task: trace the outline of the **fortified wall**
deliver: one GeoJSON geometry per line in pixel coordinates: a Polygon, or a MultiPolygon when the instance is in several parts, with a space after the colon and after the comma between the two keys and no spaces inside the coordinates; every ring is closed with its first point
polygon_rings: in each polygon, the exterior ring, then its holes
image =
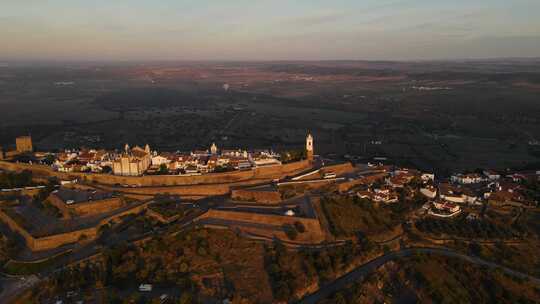
{"type": "Polygon", "coordinates": [[[46,236],[37,237],[30,234],[27,230],[22,227],[4,212],[0,209],[0,219],[10,227],[14,231],[20,234],[24,238],[27,245],[32,251],[37,251],[53,249],[68,244],[74,243],[84,239],[89,240],[93,240],[97,238],[99,234],[99,227],[100,227],[112,221],[125,215],[139,213],[146,209],[148,203],[144,203],[134,207],[113,215],[102,220],[92,227],[73,231],[46,236]]]}
{"type": "Polygon", "coordinates": [[[158,193],[163,194],[167,193],[171,195],[190,196],[210,196],[225,195],[230,192],[230,184],[212,184],[210,185],[177,186],[161,187],[150,187],[130,188],[126,188],[110,186],[98,186],[99,189],[114,192],[118,192],[128,197],[143,197],[150,198],[158,193]]]}
{"type": "Polygon", "coordinates": [[[136,177],[89,173],[72,173],[56,172],[49,167],[44,165],[33,165],[22,163],[13,163],[4,161],[0,161],[0,169],[11,171],[20,171],[27,170],[31,171],[37,176],[55,177],[65,180],[80,179],[89,182],[94,182],[107,185],[134,185],[140,187],[193,185],[208,184],[232,183],[256,179],[266,179],[270,180],[296,174],[311,167],[311,163],[307,160],[280,165],[256,168],[252,170],[227,172],[223,173],[212,173],[203,175],[191,176],[167,175],[148,175],[136,177]]]}
{"type": "Polygon", "coordinates": [[[299,222],[303,224],[306,231],[305,233],[301,233],[296,241],[304,243],[319,243],[324,241],[324,234],[318,219],[312,218],[306,218],[290,216],[284,216],[268,214],[253,213],[233,211],[227,211],[211,209],[197,219],[198,221],[206,219],[216,219],[228,221],[232,222],[231,226],[246,224],[263,224],[272,225],[277,227],[281,227],[284,225],[293,225],[294,227],[295,222],[299,222]]]}
{"type": "Polygon", "coordinates": [[[276,190],[269,190],[265,191],[263,190],[259,190],[255,188],[250,188],[246,189],[235,189],[231,191],[231,198],[235,200],[245,201],[249,201],[267,204],[276,204],[281,202],[282,198],[281,193],[276,190]]]}
{"type": "Polygon", "coordinates": [[[330,172],[334,173],[339,176],[340,175],[346,174],[355,171],[355,169],[351,162],[347,162],[342,164],[330,165],[325,167],[321,169],[321,175],[323,175],[326,173],[330,173],[330,172]]]}
{"type": "Polygon", "coordinates": [[[59,209],[64,217],[65,218],[70,218],[74,215],[81,216],[87,216],[109,212],[112,210],[120,208],[125,204],[122,198],[116,197],[100,200],[84,202],[76,203],[68,205],[54,193],[51,193],[47,199],[50,203],[59,209]]]}

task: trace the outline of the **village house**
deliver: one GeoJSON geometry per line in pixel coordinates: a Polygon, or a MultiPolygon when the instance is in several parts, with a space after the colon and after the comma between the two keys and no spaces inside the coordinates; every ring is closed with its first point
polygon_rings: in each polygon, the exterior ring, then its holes
{"type": "Polygon", "coordinates": [[[484,170],[483,173],[490,181],[494,181],[499,179],[502,177],[498,173],[492,170],[484,170]]]}
{"type": "Polygon", "coordinates": [[[368,199],[374,202],[380,202],[389,204],[390,203],[395,203],[399,201],[399,195],[391,188],[387,186],[387,187],[376,188],[372,190],[358,191],[357,195],[359,198],[368,199]]]}
{"type": "Polygon", "coordinates": [[[433,182],[435,179],[435,174],[431,173],[422,173],[421,176],[421,180],[424,182],[433,182]]]}
{"type": "Polygon", "coordinates": [[[451,181],[455,183],[462,184],[473,184],[482,182],[484,179],[480,174],[474,173],[471,173],[467,174],[462,174],[452,175],[451,177],[451,181]]]}
{"type": "Polygon", "coordinates": [[[458,203],[462,204],[466,202],[466,199],[463,194],[460,188],[450,185],[452,184],[444,183],[440,183],[439,186],[439,197],[443,200],[454,203],[458,203]]]}
{"type": "Polygon", "coordinates": [[[254,167],[259,167],[277,165],[281,165],[282,163],[278,159],[269,157],[267,156],[263,156],[261,157],[253,158],[252,161],[254,167]]]}
{"type": "Polygon", "coordinates": [[[478,195],[471,189],[467,187],[463,187],[461,188],[462,194],[463,199],[464,197],[465,202],[469,204],[473,204],[477,202],[479,199],[478,195]]]}
{"type": "Polygon", "coordinates": [[[387,184],[395,188],[402,188],[406,185],[411,182],[415,175],[412,174],[408,172],[400,172],[386,180],[387,184]]]}
{"type": "Polygon", "coordinates": [[[425,185],[420,188],[420,193],[427,197],[432,199],[436,197],[437,193],[437,188],[432,185],[428,184],[429,185],[425,185]]]}
{"type": "Polygon", "coordinates": [[[151,165],[155,167],[159,167],[162,165],[168,165],[171,161],[171,160],[167,155],[166,153],[158,154],[155,152],[151,159],[151,165]]]}
{"type": "Polygon", "coordinates": [[[243,158],[247,159],[248,157],[248,153],[246,150],[242,150],[238,149],[239,150],[222,150],[222,151],[221,155],[226,156],[239,158],[243,158]]]}
{"type": "Polygon", "coordinates": [[[433,207],[429,209],[428,214],[434,216],[439,217],[443,217],[447,218],[456,216],[461,213],[461,207],[454,203],[443,201],[435,201],[431,204],[432,206],[433,207]]]}
{"type": "Polygon", "coordinates": [[[196,157],[194,158],[207,157],[211,155],[209,151],[210,150],[196,150],[191,152],[191,156],[196,157]]]}

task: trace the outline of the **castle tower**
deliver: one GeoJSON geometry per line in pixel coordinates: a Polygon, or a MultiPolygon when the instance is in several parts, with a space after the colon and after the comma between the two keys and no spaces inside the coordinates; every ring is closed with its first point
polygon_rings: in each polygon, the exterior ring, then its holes
{"type": "Polygon", "coordinates": [[[307,158],[309,161],[313,161],[314,152],[313,143],[313,136],[309,133],[306,138],[306,154],[307,158]]]}
{"type": "Polygon", "coordinates": [[[214,143],[213,142],[210,148],[210,151],[212,155],[216,155],[217,153],[217,149],[218,151],[217,145],[214,143]]]}
{"type": "Polygon", "coordinates": [[[16,150],[18,153],[33,152],[33,148],[31,136],[22,136],[16,138],[16,150]]]}
{"type": "Polygon", "coordinates": [[[151,150],[149,145],[147,143],[145,147],[145,151],[147,154],[151,154],[151,150]]]}
{"type": "Polygon", "coordinates": [[[124,147],[124,150],[127,155],[129,153],[129,149],[130,149],[129,145],[126,143],[124,147]]]}

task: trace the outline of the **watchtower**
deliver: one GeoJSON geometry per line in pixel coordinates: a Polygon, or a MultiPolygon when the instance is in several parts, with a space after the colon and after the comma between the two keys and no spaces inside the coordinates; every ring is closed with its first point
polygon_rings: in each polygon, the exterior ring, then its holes
{"type": "Polygon", "coordinates": [[[33,148],[31,136],[22,136],[16,138],[16,150],[18,153],[33,152],[33,148]]]}

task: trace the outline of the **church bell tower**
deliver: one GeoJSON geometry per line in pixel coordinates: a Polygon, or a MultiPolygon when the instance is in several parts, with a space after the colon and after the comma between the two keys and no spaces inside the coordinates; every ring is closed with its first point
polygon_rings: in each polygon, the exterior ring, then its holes
{"type": "Polygon", "coordinates": [[[309,161],[313,161],[314,152],[313,143],[313,136],[309,133],[306,138],[306,154],[307,158],[309,161]]]}

